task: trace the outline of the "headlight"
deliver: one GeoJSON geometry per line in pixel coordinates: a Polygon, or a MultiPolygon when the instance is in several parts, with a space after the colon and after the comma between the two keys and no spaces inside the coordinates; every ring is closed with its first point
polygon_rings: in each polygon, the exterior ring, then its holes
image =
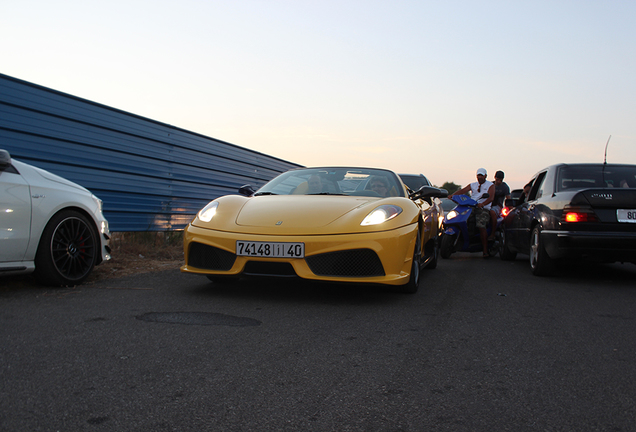
{"type": "Polygon", "coordinates": [[[447,219],[449,220],[454,218],[458,216],[458,214],[454,209],[447,214],[447,219]]]}
{"type": "Polygon", "coordinates": [[[97,197],[93,194],[92,193],[91,197],[97,205],[99,210],[99,212],[103,212],[103,201],[97,197]]]}
{"type": "Polygon", "coordinates": [[[206,222],[210,222],[213,217],[215,216],[218,206],[218,201],[213,201],[207,205],[198,213],[198,217],[201,221],[206,222]]]}
{"type": "Polygon", "coordinates": [[[362,226],[375,225],[380,224],[389,220],[397,216],[403,211],[400,207],[393,205],[383,205],[378,207],[368,214],[361,223],[362,226]]]}

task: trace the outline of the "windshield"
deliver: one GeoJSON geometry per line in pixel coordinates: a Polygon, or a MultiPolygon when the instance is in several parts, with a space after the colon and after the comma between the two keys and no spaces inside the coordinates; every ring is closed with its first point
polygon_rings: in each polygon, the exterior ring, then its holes
{"type": "Polygon", "coordinates": [[[422,175],[418,175],[400,174],[400,177],[403,183],[407,185],[411,190],[415,191],[419,190],[423,186],[430,186],[428,179],[422,175]]]}
{"type": "Polygon", "coordinates": [[[384,197],[396,196],[404,197],[405,193],[402,184],[393,172],[385,170],[361,168],[313,168],[292,170],[282,174],[272,180],[259,189],[255,195],[345,195],[353,196],[384,197]]]}
{"type": "Polygon", "coordinates": [[[561,191],[571,189],[598,188],[636,188],[636,165],[632,166],[628,165],[599,165],[571,165],[560,168],[557,183],[557,191],[561,191]]]}

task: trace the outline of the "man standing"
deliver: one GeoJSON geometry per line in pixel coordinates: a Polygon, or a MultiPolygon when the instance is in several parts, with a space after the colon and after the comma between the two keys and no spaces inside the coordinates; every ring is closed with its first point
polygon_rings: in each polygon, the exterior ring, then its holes
{"type": "Polygon", "coordinates": [[[511,198],[510,190],[508,185],[503,181],[504,177],[504,172],[500,170],[495,173],[495,178],[494,182],[495,188],[495,193],[491,208],[491,225],[493,228],[491,232],[490,239],[493,239],[495,236],[495,232],[496,222],[499,215],[501,211],[505,204],[505,200],[511,198]]]}
{"type": "Polygon", "coordinates": [[[471,198],[478,202],[475,208],[476,225],[480,232],[480,237],[483,249],[483,254],[484,258],[489,258],[487,227],[489,221],[491,220],[490,213],[491,204],[494,198],[495,192],[495,187],[493,183],[486,180],[487,172],[484,168],[479,168],[476,173],[477,181],[468,185],[447,197],[450,198],[455,195],[459,195],[466,194],[469,190],[471,193],[471,198]]]}

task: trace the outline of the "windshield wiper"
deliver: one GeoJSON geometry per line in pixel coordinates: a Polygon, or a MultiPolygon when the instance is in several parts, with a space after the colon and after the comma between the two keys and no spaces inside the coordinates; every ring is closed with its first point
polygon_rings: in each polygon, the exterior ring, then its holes
{"type": "Polygon", "coordinates": [[[324,192],[320,192],[322,193],[317,193],[305,194],[308,195],[334,195],[343,196],[346,194],[340,193],[336,193],[324,192]]]}
{"type": "Polygon", "coordinates": [[[270,192],[258,192],[254,194],[254,196],[271,195],[277,195],[276,193],[270,192]]]}

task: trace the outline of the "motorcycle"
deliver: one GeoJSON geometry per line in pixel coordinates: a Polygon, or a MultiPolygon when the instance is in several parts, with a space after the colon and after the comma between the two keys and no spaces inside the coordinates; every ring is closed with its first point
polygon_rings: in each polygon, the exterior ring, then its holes
{"type": "MultiPolygon", "coordinates": [[[[453,252],[483,252],[479,229],[476,226],[476,218],[474,212],[477,201],[466,195],[456,195],[449,198],[458,205],[444,217],[440,253],[442,258],[447,259],[453,252]]],[[[493,228],[489,222],[487,232],[489,237],[488,244],[489,256],[495,256],[499,250],[499,243],[501,236],[501,227],[503,220],[503,214],[498,214],[494,239],[490,239],[493,228]]],[[[487,198],[489,194],[484,194],[480,198],[487,198]]]]}

